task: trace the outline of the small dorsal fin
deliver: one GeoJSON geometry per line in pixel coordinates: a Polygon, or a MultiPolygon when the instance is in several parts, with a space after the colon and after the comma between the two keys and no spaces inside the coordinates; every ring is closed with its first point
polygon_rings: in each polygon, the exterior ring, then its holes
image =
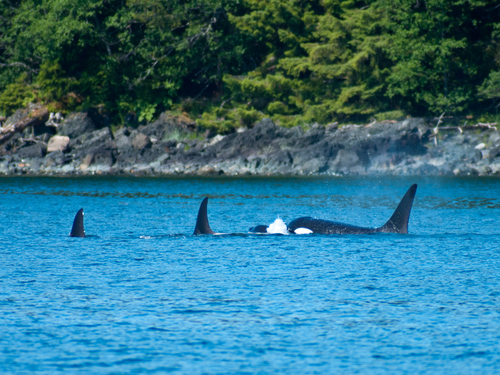
{"type": "Polygon", "coordinates": [[[395,211],[391,217],[384,226],[380,228],[380,232],[395,233],[408,234],[408,223],[410,215],[413,202],[416,192],[417,188],[417,184],[413,184],[406,193],[399,204],[395,211]]]}
{"type": "Polygon", "coordinates": [[[206,197],[202,202],[199,209],[196,225],[194,232],[194,235],[201,234],[214,234],[210,227],[208,219],[207,210],[208,197],[206,197]]]}
{"type": "Polygon", "coordinates": [[[77,213],[74,220],[72,229],[70,235],[72,237],[85,237],[84,224],[84,215],[83,208],[77,212],[77,213]]]}

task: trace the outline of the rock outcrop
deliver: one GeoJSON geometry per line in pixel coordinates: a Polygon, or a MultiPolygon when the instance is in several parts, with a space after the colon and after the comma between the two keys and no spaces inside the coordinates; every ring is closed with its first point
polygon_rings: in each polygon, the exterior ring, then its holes
{"type": "MultiPolygon", "coordinates": [[[[193,124],[171,118],[164,114],[155,122],[138,128],[124,127],[112,133],[105,120],[98,118],[96,114],[80,113],[71,115],[55,129],[39,127],[37,132],[27,133],[26,126],[19,132],[14,132],[2,146],[0,160],[0,174],[86,174],[90,173],[111,174],[152,174],[163,175],[188,174],[204,176],[233,175],[473,175],[500,175],[500,132],[492,126],[446,127],[437,128],[423,119],[408,119],[398,122],[377,122],[367,125],[325,126],[313,125],[304,130],[300,127],[286,128],[278,126],[271,119],[264,119],[253,127],[229,135],[206,138],[195,131],[193,124]],[[40,129],[47,129],[41,134],[40,129]]],[[[16,113],[14,117],[5,121],[10,124],[26,120],[27,115],[16,113]]]]}

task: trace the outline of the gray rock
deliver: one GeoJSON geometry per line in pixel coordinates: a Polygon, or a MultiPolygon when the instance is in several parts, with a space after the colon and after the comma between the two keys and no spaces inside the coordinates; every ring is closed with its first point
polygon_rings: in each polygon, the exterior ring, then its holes
{"type": "Polygon", "coordinates": [[[58,135],[67,136],[73,139],[78,137],[88,132],[92,132],[96,130],[96,127],[90,116],[86,113],[74,113],[66,118],[64,122],[58,126],[57,131],[58,135]]]}
{"type": "MultiPolygon", "coordinates": [[[[395,123],[374,123],[369,125],[323,126],[315,124],[305,131],[302,127],[286,128],[278,126],[270,119],[264,119],[252,128],[230,134],[209,139],[202,139],[193,136],[192,124],[171,118],[164,114],[157,121],[137,129],[125,127],[112,134],[109,128],[79,130],[82,134],[69,140],[69,148],[58,148],[43,158],[44,150],[22,139],[20,135],[15,136],[3,147],[3,152],[14,154],[0,157],[0,173],[84,173],[185,174],[216,175],[223,173],[231,175],[252,174],[283,174],[287,175],[326,174],[445,175],[463,175],[472,174],[487,175],[500,174],[500,133],[495,130],[479,131],[475,129],[460,131],[440,131],[436,140],[431,137],[433,128],[422,119],[409,119],[395,123]]],[[[84,126],[90,115],[76,114],[68,118],[79,117],[84,126]]],[[[95,127],[101,127],[104,122],[97,123],[91,119],[95,127]]],[[[51,133],[47,133],[43,135],[46,142],[51,133]]],[[[41,143],[42,135],[35,138],[41,143]]]]}
{"type": "Polygon", "coordinates": [[[146,135],[142,133],[140,133],[136,135],[132,141],[132,146],[137,150],[141,151],[147,148],[151,147],[152,143],[151,138],[146,135]]]}
{"type": "Polygon", "coordinates": [[[93,165],[98,166],[110,168],[114,165],[117,159],[116,146],[113,141],[108,141],[99,147],[91,149],[89,153],[84,157],[80,166],[81,169],[85,169],[93,165]]]}
{"type": "Polygon", "coordinates": [[[39,142],[22,148],[18,150],[17,155],[23,159],[34,158],[44,157],[46,155],[47,151],[47,145],[41,142],[39,142]]]}
{"type": "Polygon", "coordinates": [[[167,113],[162,113],[159,118],[159,119],[145,126],[139,126],[138,131],[151,138],[160,141],[166,141],[171,140],[178,141],[187,139],[194,131],[192,127],[189,126],[194,123],[190,123],[188,119],[184,119],[186,120],[171,117],[171,115],[167,113]]]}
{"type": "Polygon", "coordinates": [[[330,169],[334,171],[344,171],[357,166],[360,161],[359,157],[354,151],[350,150],[339,150],[336,157],[330,165],[330,169]]]}
{"type": "Polygon", "coordinates": [[[115,134],[115,142],[117,146],[117,148],[120,153],[124,152],[128,152],[133,146],[131,141],[129,137],[123,134],[115,134]]]}
{"type": "Polygon", "coordinates": [[[73,153],[73,159],[80,168],[84,170],[91,166],[101,166],[105,169],[108,169],[115,164],[118,157],[117,147],[112,137],[111,130],[107,127],[90,133],[85,133],[76,139],[71,141],[70,145],[73,153]]]}
{"type": "Polygon", "coordinates": [[[487,152],[486,156],[492,156],[490,157],[494,158],[500,155],[500,145],[498,145],[490,148],[487,152]]]}
{"type": "Polygon", "coordinates": [[[70,158],[60,150],[49,153],[45,158],[45,166],[61,166],[69,162],[70,158]]]}
{"type": "Polygon", "coordinates": [[[321,159],[322,158],[313,158],[300,167],[301,173],[306,174],[317,174],[322,173],[328,169],[328,167],[326,161],[321,159]]]}
{"type": "Polygon", "coordinates": [[[70,148],[77,150],[85,149],[94,148],[98,147],[108,141],[112,141],[113,137],[111,131],[107,126],[105,128],[88,133],[82,135],[75,139],[71,139],[70,148]]]}

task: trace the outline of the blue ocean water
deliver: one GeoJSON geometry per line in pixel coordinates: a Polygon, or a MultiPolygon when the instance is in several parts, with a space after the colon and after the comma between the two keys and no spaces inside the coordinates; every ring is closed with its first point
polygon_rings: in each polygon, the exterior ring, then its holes
{"type": "Polygon", "coordinates": [[[134,373],[225,374],[319,374],[332,373],[391,374],[442,373],[465,374],[499,373],[500,367],[500,180],[491,178],[472,179],[444,178],[204,178],[48,178],[12,177],[0,180],[0,374],[111,374],[134,373]],[[272,223],[279,215],[286,223],[299,216],[312,216],[372,227],[384,225],[412,182],[419,184],[407,235],[387,234],[363,235],[258,235],[246,233],[250,226],[272,223]],[[208,208],[211,228],[229,234],[218,236],[192,236],[199,204],[206,195],[210,198],[208,208]],[[68,237],[76,210],[84,208],[87,239],[68,237]]]}

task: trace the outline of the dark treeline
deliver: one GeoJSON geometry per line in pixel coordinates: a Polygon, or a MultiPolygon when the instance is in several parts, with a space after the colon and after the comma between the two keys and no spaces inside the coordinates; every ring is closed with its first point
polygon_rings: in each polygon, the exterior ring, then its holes
{"type": "Polygon", "coordinates": [[[187,115],[201,127],[227,133],[239,126],[249,126],[262,117],[270,117],[284,125],[318,123],[367,121],[374,117],[380,120],[405,116],[436,116],[444,112],[448,115],[492,118],[496,115],[500,89],[500,6],[496,0],[310,0],[0,0],[0,111],[7,115],[31,102],[41,102],[55,111],[71,111],[94,107],[108,114],[115,125],[150,121],[166,110],[187,115]]]}

